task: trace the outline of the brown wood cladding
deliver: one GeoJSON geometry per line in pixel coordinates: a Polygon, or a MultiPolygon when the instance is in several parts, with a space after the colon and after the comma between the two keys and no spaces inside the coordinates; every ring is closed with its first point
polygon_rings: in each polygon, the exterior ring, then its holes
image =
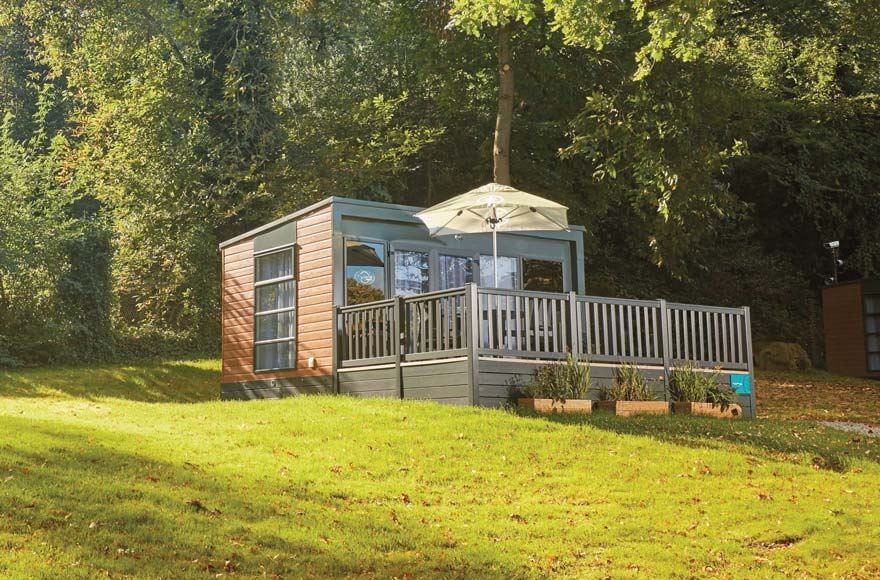
{"type": "Polygon", "coordinates": [[[332,244],[331,207],[327,206],[297,219],[297,368],[292,370],[254,373],[253,368],[254,292],[253,237],[223,249],[222,280],[222,383],[243,381],[328,375],[332,372],[332,266],[331,262],[332,244]],[[309,357],[316,357],[316,368],[307,368],[309,357]]]}
{"type": "Polygon", "coordinates": [[[840,374],[856,376],[866,376],[867,370],[863,308],[862,285],[857,282],[823,289],[823,318],[826,348],[826,363],[829,371],[840,374]]]}

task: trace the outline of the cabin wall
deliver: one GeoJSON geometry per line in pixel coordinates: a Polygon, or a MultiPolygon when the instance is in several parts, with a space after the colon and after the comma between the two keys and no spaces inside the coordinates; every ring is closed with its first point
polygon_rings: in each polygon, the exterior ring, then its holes
{"type": "MultiPolygon", "coordinates": [[[[302,216],[296,221],[297,333],[297,369],[260,372],[253,371],[254,297],[254,237],[224,248],[222,255],[222,296],[221,301],[222,339],[221,355],[222,359],[221,398],[228,399],[279,398],[289,394],[333,392],[332,369],[333,354],[332,333],[332,278],[331,247],[332,233],[331,206],[326,206],[302,216]],[[310,356],[315,358],[314,369],[308,366],[310,356]]],[[[262,235],[272,239],[273,230],[262,235]]]]}
{"type": "Polygon", "coordinates": [[[461,358],[427,363],[404,363],[401,369],[404,399],[431,400],[442,403],[464,405],[473,404],[472,389],[469,374],[471,367],[470,362],[466,356],[461,358]]]}
{"type": "Polygon", "coordinates": [[[826,348],[826,365],[828,370],[834,373],[855,376],[863,376],[867,374],[862,289],[861,283],[849,283],[823,289],[823,320],[826,348]]]}

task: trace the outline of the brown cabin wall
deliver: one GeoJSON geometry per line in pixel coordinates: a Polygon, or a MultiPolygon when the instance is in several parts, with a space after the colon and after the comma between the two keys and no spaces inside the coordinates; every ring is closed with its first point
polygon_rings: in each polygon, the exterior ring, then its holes
{"type": "Polygon", "coordinates": [[[281,379],[293,379],[328,378],[320,384],[328,384],[332,373],[332,218],[330,205],[297,219],[297,368],[285,371],[253,372],[254,292],[254,240],[251,238],[225,248],[222,253],[222,289],[221,308],[222,330],[222,384],[281,379]],[[309,357],[315,357],[316,368],[308,368],[309,357]]]}
{"type": "Polygon", "coordinates": [[[865,376],[867,372],[862,290],[861,283],[850,283],[823,289],[823,319],[826,348],[826,362],[828,370],[834,373],[855,376],[865,376]]]}

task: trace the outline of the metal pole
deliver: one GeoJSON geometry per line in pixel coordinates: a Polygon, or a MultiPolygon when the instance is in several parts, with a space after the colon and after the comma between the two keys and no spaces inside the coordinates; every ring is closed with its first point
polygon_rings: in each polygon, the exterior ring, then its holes
{"type": "Polygon", "coordinates": [[[497,250],[497,228],[499,221],[497,218],[497,209],[493,204],[492,209],[492,217],[488,220],[492,229],[493,239],[493,284],[494,288],[498,288],[498,272],[497,261],[498,257],[497,250]]]}
{"type": "Polygon", "coordinates": [[[494,223],[492,227],[493,241],[493,278],[494,282],[493,286],[498,289],[498,274],[497,261],[498,257],[497,252],[497,231],[496,226],[494,223]]]}
{"type": "Polygon", "coordinates": [[[660,325],[664,378],[664,387],[665,395],[664,399],[668,400],[670,372],[672,364],[672,360],[671,345],[672,341],[668,307],[665,299],[658,299],[658,306],[660,317],[660,325]]]}

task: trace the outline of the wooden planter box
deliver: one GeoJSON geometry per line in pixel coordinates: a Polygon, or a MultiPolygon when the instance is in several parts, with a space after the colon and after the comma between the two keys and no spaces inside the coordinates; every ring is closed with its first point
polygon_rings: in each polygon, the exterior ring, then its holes
{"type": "Polygon", "coordinates": [[[518,403],[519,407],[541,413],[583,413],[587,414],[592,413],[593,405],[593,400],[570,399],[565,401],[550,399],[519,398],[518,403]]]}
{"type": "Polygon", "coordinates": [[[617,416],[648,415],[664,415],[669,413],[669,403],[665,401],[597,401],[597,409],[614,412],[617,416]]]}
{"type": "Polygon", "coordinates": [[[721,405],[717,405],[710,403],[678,402],[673,402],[673,411],[677,414],[686,414],[726,418],[735,418],[742,417],[742,407],[738,404],[732,404],[723,411],[721,409],[721,405]]]}

